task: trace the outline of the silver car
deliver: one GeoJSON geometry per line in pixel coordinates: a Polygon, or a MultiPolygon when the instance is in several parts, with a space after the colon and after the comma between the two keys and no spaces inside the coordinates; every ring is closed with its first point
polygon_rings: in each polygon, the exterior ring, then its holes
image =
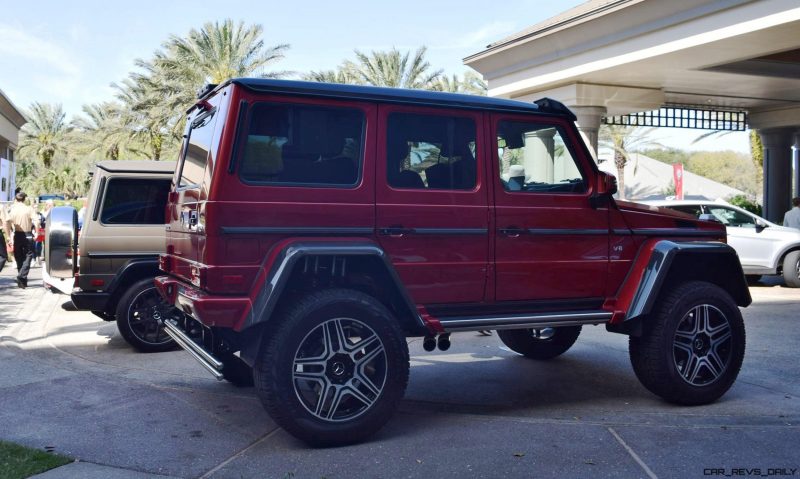
{"type": "Polygon", "coordinates": [[[762,275],[783,275],[786,285],[790,287],[800,287],[800,230],[789,228],[776,224],[743,209],[729,204],[711,201],[678,200],[645,201],[644,203],[666,207],[698,217],[703,214],[712,216],[726,226],[729,244],[735,249],[740,259],[745,274],[753,280],[762,275]]]}

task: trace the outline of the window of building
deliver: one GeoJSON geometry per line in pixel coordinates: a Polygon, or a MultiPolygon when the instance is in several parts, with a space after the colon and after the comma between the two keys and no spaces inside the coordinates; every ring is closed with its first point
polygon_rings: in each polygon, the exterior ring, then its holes
{"type": "Polygon", "coordinates": [[[504,190],[514,192],[547,193],[581,193],[587,191],[586,182],[570,150],[564,140],[564,136],[559,128],[550,125],[513,121],[501,121],[498,126],[497,146],[501,180],[504,190]]]}
{"type": "Polygon", "coordinates": [[[108,225],[122,225],[165,224],[165,209],[167,197],[171,184],[171,180],[121,178],[110,180],[107,185],[100,218],[102,223],[108,225]]]}
{"type": "Polygon", "coordinates": [[[254,107],[248,128],[240,170],[240,177],[246,182],[277,184],[284,186],[309,186],[354,187],[359,181],[363,155],[364,113],[359,109],[277,104],[259,104],[254,107]]]}
{"type": "Polygon", "coordinates": [[[390,186],[397,188],[455,190],[469,190],[475,188],[477,172],[476,149],[476,124],[471,118],[403,113],[393,113],[388,116],[387,129],[387,159],[388,182],[390,186]]]}

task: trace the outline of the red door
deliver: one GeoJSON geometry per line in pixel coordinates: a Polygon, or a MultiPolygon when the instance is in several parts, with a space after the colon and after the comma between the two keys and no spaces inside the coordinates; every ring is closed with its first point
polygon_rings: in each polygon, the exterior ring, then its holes
{"type": "Polygon", "coordinates": [[[491,129],[493,163],[495,216],[495,254],[496,268],[495,297],[497,301],[547,300],[603,298],[608,268],[608,209],[594,208],[590,203],[595,168],[585,150],[572,147],[580,140],[573,125],[556,118],[533,118],[529,116],[493,114],[491,122],[491,129]]]}
{"type": "Polygon", "coordinates": [[[481,113],[456,110],[387,105],[379,107],[378,148],[376,171],[376,222],[379,241],[391,260],[415,302],[422,304],[465,302],[479,302],[484,300],[488,258],[488,198],[485,174],[481,113]]]}

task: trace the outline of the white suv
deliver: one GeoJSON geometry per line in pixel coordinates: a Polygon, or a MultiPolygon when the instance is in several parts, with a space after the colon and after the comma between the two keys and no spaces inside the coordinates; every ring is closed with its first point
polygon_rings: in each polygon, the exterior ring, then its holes
{"type": "Polygon", "coordinates": [[[702,215],[711,215],[726,226],[729,244],[735,249],[740,259],[744,272],[748,277],[753,276],[782,274],[788,287],[800,287],[800,230],[780,226],[743,209],[726,203],[707,201],[678,200],[666,201],[648,201],[643,203],[666,207],[698,217],[702,215]]]}

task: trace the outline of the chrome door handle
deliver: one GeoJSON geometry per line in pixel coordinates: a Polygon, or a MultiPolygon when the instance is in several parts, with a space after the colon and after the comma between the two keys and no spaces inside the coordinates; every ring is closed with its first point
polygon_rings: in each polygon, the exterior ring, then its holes
{"type": "Polygon", "coordinates": [[[405,234],[409,234],[414,232],[413,228],[405,228],[401,226],[391,226],[393,227],[380,228],[378,231],[380,235],[395,237],[401,237],[405,235],[405,234]]]}
{"type": "Polygon", "coordinates": [[[514,238],[518,237],[526,232],[526,230],[517,227],[511,226],[512,227],[503,228],[499,229],[499,232],[507,237],[514,238]]]}

